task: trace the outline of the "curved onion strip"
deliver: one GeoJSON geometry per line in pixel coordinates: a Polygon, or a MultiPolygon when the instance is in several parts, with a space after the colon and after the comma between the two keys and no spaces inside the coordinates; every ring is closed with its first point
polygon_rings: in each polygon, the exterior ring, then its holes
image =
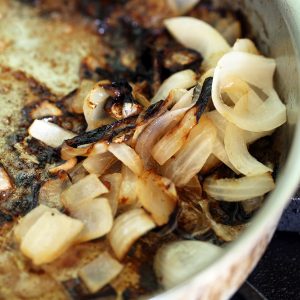
{"type": "Polygon", "coordinates": [[[122,270],[123,266],[107,252],[105,252],[100,254],[97,258],[93,260],[79,270],[78,274],[81,279],[87,287],[91,293],[95,293],[114,279],[122,270]]]}
{"type": "Polygon", "coordinates": [[[42,101],[35,109],[31,111],[30,116],[31,114],[32,119],[37,119],[46,117],[51,116],[61,116],[63,113],[57,106],[52,103],[47,101],[42,101]]]}
{"type": "Polygon", "coordinates": [[[259,52],[254,43],[249,39],[238,39],[234,44],[233,48],[231,49],[234,51],[242,52],[246,52],[252,54],[259,55],[259,52]]]}
{"type": "Polygon", "coordinates": [[[93,199],[87,199],[75,206],[70,209],[70,215],[84,223],[84,228],[76,239],[77,242],[82,242],[92,240],[103,236],[108,233],[111,229],[113,224],[113,217],[111,207],[108,200],[105,198],[95,198],[93,199]]]}
{"type": "Polygon", "coordinates": [[[226,242],[230,242],[235,240],[244,229],[246,228],[247,224],[238,225],[234,226],[225,225],[220,223],[217,223],[213,218],[210,212],[209,208],[208,201],[204,200],[200,200],[199,203],[211,227],[217,236],[226,242]]]}
{"type": "Polygon", "coordinates": [[[176,153],[177,153],[179,149],[183,146],[188,135],[191,129],[195,126],[197,122],[195,114],[197,114],[193,108],[188,110],[178,125],[177,125],[164,135],[155,145],[152,149],[151,153],[154,159],[161,165],[162,165],[176,153]]]}
{"type": "Polygon", "coordinates": [[[194,6],[196,6],[199,1],[200,3],[200,0],[167,0],[167,2],[171,9],[177,14],[182,15],[186,13],[191,10],[194,6]]]}
{"type": "Polygon", "coordinates": [[[108,151],[108,149],[109,143],[106,141],[101,141],[94,143],[90,150],[88,154],[91,155],[102,154],[108,151]]]}
{"type": "Polygon", "coordinates": [[[272,172],[272,170],[261,163],[254,158],[248,151],[246,142],[243,135],[243,130],[240,129],[233,124],[229,123],[226,129],[224,140],[225,149],[228,156],[229,160],[236,169],[241,173],[247,176],[253,176],[262,174],[268,172],[272,172]]]}
{"type": "Polygon", "coordinates": [[[73,158],[77,156],[87,156],[89,151],[92,146],[91,145],[81,146],[74,148],[70,146],[65,143],[64,142],[61,148],[61,158],[65,160],[68,160],[73,158]]]}
{"type": "Polygon", "coordinates": [[[105,90],[105,89],[100,86],[100,83],[97,83],[84,100],[83,109],[85,119],[88,125],[87,131],[92,130],[102,125],[101,120],[105,118],[106,115],[104,109],[103,109],[106,101],[109,97],[109,95],[105,90]]]}
{"type": "Polygon", "coordinates": [[[168,111],[161,116],[156,119],[143,131],[138,140],[136,144],[135,150],[140,156],[144,164],[145,168],[152,168],[153,164],[150,152],[153,147],[158,140],[168,131],[172,129],[182,118],[186,112],[190,108],[183,108],[181,109],[168,111]]]}
{"type": "Polygon", "coordinates": [[[18,224],[17,225],[14,229],[14,234],[17,241],[20,242],[24,237],[33,224],[46,212],[55,212],[56,210],[49,207],[41,204],[32,210],[22,218],[20,219],[18,224]]]}
{"type": "Polygon", "coordinates": [[[171,179],[175,184],[175,185],[180,187],[186,184],[201,170],[212,151],[215,139],[216,139],[216,132],[215,128],[210,120],[206,117],[202,117],[199,123],[191,130],[187,140],[184,145],[176,155],[168,161],[164,167],[163,171],[163,175],[171,179]]]}
{"type": "Polygon", "coordinates": [[[158,226],[165,225],[168,221],[170,216],[174,210],[176,206],[177,202],[177,194],[175,186],[171,181],[167,178],[162,177],[150,171],[146,171],[148,172],[144,172],[140,180],[138,195],[139,201],[146,211],[150,213],[151,216],[158,226]]]}
{"type": "Polygon", "coordinates": [[[217,134],[221,141],[224,140],[225,132],[228,122],[216,109],[205,114],[213,123],[217,130],[217,134]]]}
{"type": "Polygon", "coordinates": [[[80,86],[73,98],[72,100],[71,107],[72,111],[76,113],[81,114],[83,113],[83,109],[84,101],[87,96],[94,86],[95,84],[95,82],[90,80],[84,79],[83,79],[80,84],[80,86]]]}
{"type": "Polygon", "coordinates": [[[124,143],[120,144],[113,143],[109,145],[108,150],[124,164],[137,175],[141,174],[143,170],[143,166],[142,162],[140,158],[134,150],[129,146],[124,143]]]}
{"type": "Polygon", "coordinates": [[[168,289],[173,287],[194,275],[200,272],[217,259],[222,253],[222,248],[206,242],[198,241],[178,241],[167,244],[159,249],[154,259],[154,269],[157,277],[160,281],[164,288],[168,289]]]}
{"type": "Polygon", "coordinates": [[[176,104],[172,107],[171,111],[172,111],[188,107],[193,104],[192,101],[193,100],[194,88],[193,88],[189,90],[175,103],[176,104]]]}
{"type": "Polygon", "coordinates": [[[217,137],[214,142],[212,153],[222,162],[226,165],[237,174],[239,174],[240,173],[238,169],[234,167],[234,166],[230,161],[228,157],[227,153],[225,149],[224,143],[217,137]]]}
{"type": "Polygon", "coordinates": [[[272,176],[268,173],[263,174],[255,176],[238,178],[239,179],[230,178],[220,179],[216,179],[212,177],[208,177],[204,182],[203,189],[207,194],[217,200],[232,202],[241,201],[253,198],[264,195],[274,189],[275,185],[272,176]]]}
{"type": "Polygon", "coordinates": [[[112,154],[108,152],[100,154],[92,155],[91,155],[83,161],[83,167],[91,174],[95,174],[99,176],[103,174],[117,161],[116,157],[112,154]]]}
{"type": "Polygon", "coordinates": [[[154,222],[148,214],[142,209],[138,208],[126,212],[117,217],[115,221],[112,229],[109,235],[109,240],[112,248],[116,256],[119,260],[123,259],[126,254],[135,241],[140,237],[152,229],[156,226],[154,222]]]}
{"type": "Polygon", "coordinates": [[[203,56],[205,60],[209,58],[213,55],[220,53],[225,53],[230,51],[230,47],[226,41],[218,31],[211,26],[204,22],[194,18],[190,17],[176,17],[165,20],[165,25],[169,31],[179,43],[198,52],[203,56]]]}
{"type": "Polygon", "coordinates": [[[186,89],[196,85],[196,74],[194,71],[190,70],[183,70],[172,75],[163,82],[155,95],[151,100],[151,104],[153,104],[161,100],[162,100],[166,99],[171,90],[176,89],[186,89]]]}
{"type": "Polygon", "coordinates": [[[115,216],[116,213],[118,208],[119,201],[119,197],[120,189],[122,181],[122,174],[120,173],[115,173],[111,174],[108,174],[103,176],[103,179],[104,183],[108,182],[109,184],[109,193],[108,193],[105,195],[108,200],[110,204],[113,216],[115,216]]]}
{"type": "Polygon", "coordinates": [[[23,238],[20,247],[23,254],[33,260],[34,264],[38,265],[51,262],[61,255],[63,253],[72,245],[83,228],[84,224],[80,221],[67,216],[54,209],[51,211],[45,211],[29,229],[23,238]]]}
{"type": "Polygon", "coordinates": [[[61,199],[65,207],[70,208],[77,205],[82,201],[100,196],[100,195],[109,192],[105,185],[101,182],[95,174],[90,174],[81,179],[64,191],[61,196],[61,199]]]}
{"type": "Polygon", "coordinates": [[[139,182],[138,178],[129,168],[124,165],[122,167],[122,181],[118,197],[118,201],[120,205],[132,205],[136,204],[137,198],[138,188],[139,182]]]}
{"type": "Polygon", "coordinates": [[[64,129],[53,123],[48,122],[45,120],[34,120],[34,121],[31,125],[28,130],[30,135],[35,138],[41,141],[47,145],[55,148],[60,146],[64,141],[65,140],[70,139],[76,136],[77,135],[72,132],[65,129],[64,129]]]}
{"type": "Polygon", "coordinates": [[[53,174],[56,173],[60,172],[61,171],[67,171],[71,169],[75,166],[77,162],[77,158],[75,157],[73,157],[62,164],[55,167],[50,168],[49,171],[49,172],[53,174]]]}
{"type": "Polygon", "coordinates": [[[275,68],[275,63],[273,59],[269,59],[259,56],[241,52],[232,52],[223,56],[216,68],[212,88],[212,98],[215,106],[219,113],[239,127],[246,130],[258,132],[271,130],[283,124],[286,120],[286,108],[279,98],[273,87],[273,76],[275,68]],[[269,97],[258,107],[254,111],[248,112],[250,111],[235,111],[223,102],[221,95],[223,79],[227,76],[236,76],[245,81],[263,90],[269,97]]]}

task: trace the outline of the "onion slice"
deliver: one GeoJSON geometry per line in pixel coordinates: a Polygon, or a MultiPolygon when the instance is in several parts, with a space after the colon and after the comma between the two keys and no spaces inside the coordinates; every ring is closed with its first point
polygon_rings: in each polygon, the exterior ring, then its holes
{"type": "Polygon", "coordinates": [[[74,157],[59,165],[55,167],[50,168],[49,171],[49,172],[53,174],[57,173],[61,171],[67,171],[75,167],[75,166],[77,162],[77,158],[75,157],[74,157]]]}
{"type": "Polygon", "coordinates": [[[48,122],[45,120],[34,120],[34,121],[31,125],[28,130],[30,135],[35,138],[39,140],[49,146],[55,148],[60,146],[64,141],[65,140],[70,139],[76,136],[76,134],[75,134],[70,131],[64,129],[53,123],[48,122]]]}
{"type": "MultiPolygon", "coordinates": [[[[273,88],[273,76],[275,69],[275,63],[273,59],[269,59],[264,57],[242,52],[230,52],[222,57],[217,66],[215,71],[212,89],[212,97],[214,105],[220,114],[226,118],[226,119],[242,129],[256,132],[272,130],[286,122],[286,108],[279,98],[276,92],[273,88]],[[231,107],[225,104],[222,97],[223,80],[228,76],[236,76],[250,84],[262,90],[268,97],[265,101],[254,110],[248,111],[236,111],[231,107]]],[[[254,91],[251,89],[244,101],[257,97],[254,91]]]]}
{"type": "Polygon", "coordinates": [[[166,224],[175,208],[177,203],[177,194],[175,186],[168,178],[162,177],[150,171],[146,171],[142,176],[140,182],[138,193],[138,197],[139,201],[145,210],[149,212],[155,222],[159,226],[166,224]]]}
{"type": "Polygon", "coordinates": [[[112,154],[108,152],[101,154],[91,155],[84,160],[82,166],[91,174],[95,174],[99,176],[103,174],[117,161],[116,157],[112,154]]]}
{"type": "Polygon", "coordinates": [[[103,176],[103,181],[109,183],[109,193],[106,194],[106,198],[107,198],[110,204],[113,216],[115,216],[116,213],[118,208],[119,198],[120,189],[122,181],[122,174],[118,173],[114,173],[112,174],[108,174],[103,176]]]}
{"type": "Polygon", "coordinates": [[[275,188],[275,185],[272,176],[268,173],[263,174],[255,176],[247,177],[242,177],[237,179],[233,178],[218,179],[211,177],[206,178],[204,182],[203,189],[208,195],[217,200],[232,202],[236,202],[245,200],[250,199],[261,196],[269,192],[275,188]]]}
{"type": "Polygon", "coordinates": [[[65,143],[64,142],[61,148],[61,158],[65,160],[68,160],[78,156],[87,156],[89,151],[91,147],[91,145],[82,146],[75,148],[74,148],[70,146],[65,143]]]}
{"type": "Polygon", "coordinates": [[[122,270],[123,266],[107,252],[102,253],[96,258],[79,270],[79,276],[91,293],[95,293],[103,287],[114,279],[122,270]]]}
{"type": "Polygon", "coordinates": [[[108,200],[105,198],[95,198],[93,199],[86,199],[86,200],[71,208],[70,211],[71,216],[78,219],[84,223],[84,228],[76,239],[77,242],[82,242],[92,240],[103,236],[108,233],[111,229],[113,224],[113,217],[111,207],[108,200]]]}
{"type": "Polygon", "coordinates": [[[101,82],[98,82],[93,88],[84,100],[83,107],[83,111],[85,118],[86,121],[88,125],[87,131],[89,131],[101,126],[101,125],[105,125],[102,123],[106,116],[104,109],[104,104],[105,106],[106,101],[109,97],[109,95],[101,85],[101,82]]]}
{"type": "Polygon", "coordinates": [[[196,85],[196,75],[194,71],[190,70],[183,70],[172,75],[163,82],[155,95],[151,100],[151,104],[153,104],[161,100],[162,100],[166,99],[171,90],[176,89],[181,89],[179,88],[185,89],[189,88],[195,85],[196,85]]]}
{"type": "Polygon", "coordinates": [[[198,52],[203,56],[205,60],[216,54],[223,54],[230,51],[230,47],[227,42],[223,37],[218,31],[208,24],[195,18],[189,17],[176,17],[165,20],[165,25],[168,30],[179,43],[186,47],[194,50],[198,52]]]}
{"type": "Polygon", "coordinates": [[[116,256],[120,260],[122,260],[133,244],[137,239],[152,229],[156,226],[154,222],[148,214],[141,208],[137,208],[126,212],[117,217],[115,221],[112,229],[109,235],[109,240],[112,248],[116,256]]]}
{"type": "Polygon", "coordinates": [[[247,176],[253,176],[263,174],[268,172],[272,172],[272,170],[261,163],[257,160],[249,153],[245,139],[243,134],[243,130],[240,129],[233,124],[228,123],[226,130],[224,141],[225,149],[228,156],[229,160],[236,169],[241,173],[247,176]]]}
{"type": "Polygon", "coordinates": [[[216,138],[216,130],[212,123],[208,118],[203,116],[198,124],[191,130],[189,135],[183,146],[177,154],[167,162],[163,169],[163,174],[174,182],[176,186],[181,187],[185,185],[201,170],[209,156],[212,152],[214,143],[216,138]]]}
{"type": "Polygon", "coordinates": [[[127,167],[124,164],[122,167],[122,182],[120,186],[120,189],[118,197],[119,201],[118,201],[120,205],[135,205],[137,200],[138,189],[139,181],[138,177],[127,167]]]}
{"type": "Polygon", "coordinates": [[[37,220],[29,229],[23,238],[20,247],[21,250],[24,255],[32,259],[34,264],[38,265],[51,262],[54,260],[67,250],[77,238],[84,226],[82,222],[71,218],[53,209],[51,212],[47,211],[40,217],[37,220]]]}
{"type": "Polygon", "coordinates": [[[140,158],[134,150],[129,146],[124,143],[121,144],[113,143],[109,145],[108,150],[110,152],[124,164],[133,172],[137,175],[141,175],[143,168],[143,164],[140,158]]]}
{"type": "Polygon", "coordinates": [[[186,112],[189,108],[183,108],[176,110],[168,111],[161,116],[156,119],[147,126],[142,133],[138,139],[135,148],[136,151],[140,156],[143,162],[146,169],[152,168],[154,164],[152,160],[151,154],[151,150],[158,141],[165,133],[173,128],[183,117],[186,112]]]}
{"type": "Polygon", "coordinates": [[[254,43],[249,39],[238,39],[234,44],[233,48],[232,49],[233,51],[244,52],[256,55],[259,55],[259,52],[254,43]]]}
{"type": "Polygon", "coordinates": [[[186,13],[191,10],[194,6],[196,6],[199,1],[200,3],[200,0],[167,0],[168,4],[173,11],[177,14],[182,15],[186,13]]]}
{"type": "Polygon", "coordinates": [[[87,199],[94,198],[100,196],[100,195],[108,192],[107,188],[98,178],[96,174],[90,174],[81,179],[64,191],[61,196],[62,201],[65,207],[70,208],[75,207],[81,202],[87,199]]]}
{"type": "Polygon", "coordinates": [[[160,248],[157,253],[154,260],[154,269],[157,277],[164,288],[169,289],[183,282],[194,275],[200,272],[216,260],[222,253],[222,248],[219,247],[207,242],[197,241],[175,241],[160,248]]]}

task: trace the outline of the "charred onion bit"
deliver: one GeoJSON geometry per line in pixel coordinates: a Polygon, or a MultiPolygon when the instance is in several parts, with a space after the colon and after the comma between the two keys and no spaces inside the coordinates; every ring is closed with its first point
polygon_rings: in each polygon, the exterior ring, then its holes
{"type": "Polygon", "coordinates": [[[83,145],[96,142],[100,140],[110,140],[112,139],[119,134],[123,132],[127,132],[135,128],[136,116],[132,116],[122,120],[116,121],[111,124],[105,125],[90,131],[86,132],[83,133],[71,139],[66,140],[66,144],[69,146],[78,148],[76,147],[83,145]]]}
{"type": "MultiPolygon", "coordinates": [[[[211,77],[209,77],[205,79],[200,95],[196,103],[196,105],[198,108],[196,115],[197,121],[198,121],[205,110],[208,104],[208,103],[211,99],[211,95],[213,78],[211,77]]],[[[197,85],[195,89],[194,96],[197,92],[197,85]]]]}
{"type": "Polygon", "coordinates": [[[103,87],[110,96],[106,102],[104,106],[104,111],[112,117],[119,120],[131,116],[138,115],[142,111],[143,107],[136,101],[134,99],[132,95],[132,89],[128,82],[124,81],[117,82],[113,82],[108,85],[104,85],[103,87]]]}
{"type": "Polygon", "coordinates": [[[162,64],[165,70],[169,72],[169,75],[173,74],[173,73],[187,69],[191,69],[195,71],[198,71],[200,66],[203,59],[200,53],[197,52],[191,49],[183,48],[178,49],[176,48],[169,48],[165,50],[164,50],[162,54],[162,64]]]}

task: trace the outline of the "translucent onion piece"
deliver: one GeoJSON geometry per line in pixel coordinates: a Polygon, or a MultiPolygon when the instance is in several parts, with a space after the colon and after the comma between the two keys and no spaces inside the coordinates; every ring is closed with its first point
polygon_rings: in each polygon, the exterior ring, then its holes
{"type": "Polygon", "coordinates": [[[120,187],[119,196],[119,201],[118,201],[120,205],[132,205],[136,203],[138,190],[139,181],[137,176],[127,167],[124,164],[122,167],[122,182],[120,187]]]}
{"type": "Polygon", "coordinates": [[[93,155],[100,154],[104,153],[108,151],[108,147],[109,143],[105,141],[99,141],[101,142],[97,142],[94,144],[93,145],[90,151],[89,150],[89,155],[93,155]]]}
{"type": "Polygon", "coordinates": [[[42,117],[53,116],[60,116],[63,114],[61,110],[55,105],[54,104],[47,101],[44,101],[40,103],[37,108],[36,108],[31,112],[31,116],[33,119],[44,118],[42,117]]]}
{"type": "Polygon", "coordinates": [[[247,224],[245,224],[233,226],[226,225],[219,223],[216,222],[211,215],[209,208],[208,201],[202,199],[199,203],[206,217],[209,222],[211,227],[217,236],[223,240],[223,241],[228,242],[234,241],[239,235],[247,226],[247,224]]]}
{"type": "Polygon", "coordinates": [[[230,47],[226,41],[219,32],[212,27],[208,24],[204,22],[194,18],[190,17],[176,17],[169,19],[165,20],[165,25],[170,33],[172,34],[177,41],[186,47],[194,50],[198,52],[203,56],[205,60],[216,54],[221,53],[223,54],[230,51],[230,47]]]}
{"type": "Polygon", "coordinates": [[[154,222],[148,214],[141,208],[137,208],[126,212],[117,217],[115,221],[112,229],[109,235],[109,240],[112,248],[115,254],[118,259],[123,259],[126,254],[135,241],[140,237],[152,229],[156,226],[154,222]]]}
{"type": "Polygon", "coordinates": [[[154,260],[154,269],[157,277],[164,288],[169,289],[183,282],[194,275],[200,272],[216,260],[222,253],[222,248],[206,242],[198,241],[175,241],[160,248],[157,253],[154,260]]]}
{"type": "Polygon", "coordinates": [[[194,6],[196,6],[199,1],[200,3],[200,0],[167,0],[168,4],[174,11],[176,13],[180,15],[182,15],[186,13],[191,10],[194,6]]]}
{"type": "Polygon", "coordinates": [[[238,178],[238,179],[233,178],[217,179],[210,177],[206,178],[204,182],[203,189],[208,195],[217,200],[232,202],[241,201],[261,196],[269,192],[275,188],[275,185],[272,176],[268,173],[263,174],[255,176],[238,178]]]}
{"type": "Polygon", "coordinates": [[[50,179],[44,183],[41,187],[39,191],[38,202],[52,208],[55,208],[59,210],[63,209],[63,204],[61,200],[61,193],[72,184],[69,177],[67,173],[63,173],[65,174],[60,174],[58,178],[54,179],[50,179]]]}
{"type": "MultiPolygon", "coordinates": [[[[210,172],[217,167],[223,163],[213,154],[210,154],[210,155],[206,161],[203,167],[200,172],[202,174],[206,174],[210,172]]],[[[226,154],[225,150],[224,148],[224,151],[226,154]]]]}
{"type": "Polygon", "coordinates": [[[214,142],[216,138],[216,132],[215,128],[210,120],[206,117],[202,117],[199,123],[191,130],[189,135],[183,146],[177,154],[167,162],[163,169],[163,175],[171,179],[175,184],[177,186],[181,187],[185,185],[201,170],[210,154],[212,153],[214,142]]]}
{"type": "Polygon", "coordinates": [[[249,39],[238,39],[234,44],[233,48],[231,49],[234,51],[244,52],[256,55],[259,55],[259,52],[254,43],[249,39]]]}
{"type": "Polygon", "coordinates": [[[56,210],[50,208],[44,205],[40,205],[38,206],[32,210],[22,218],[19,221],[17,226],[15,227],[14,232],[15,237],[19,243],[34,223],[46,212],[55,212],[56,210]]]}
{"type": "Polygon", "coordinates": [[[195,109],[197,108],[193,108],[186,112],[186,113],[178,125],[174,127],[171,131],[167,132],[155,145],[152,150],[151,153],[154,159],[161,165],[162,165],[175,154],[177,153],[179,149],[183,146],[190,131],[196,124],[197,122],[195,114],[196,114],[195,109]]]}
{"type": "Polygon", "coordinates": [[[0,193],[3,192],[5,192],[11,189],[12,189],[13,185],[11,180],[9,176],[3,167],[0,164],[0,193]]]}
{"type": "Polygon", "coordinates": [[[261,163],[257,160],[249,153],[246,142],[243,135],[243,131],[234,125],[229,123],[226,129],[224,140],[225,149],[228,156],[229,160],[236,169],[241,173],[247,176],[253,176],[263,174],[268,172],[272,172],[272,170],[261,163]]]}
{"type": "Polygon", "coordinates": [[[116,157],[112,154],[108,152],[101,154],[91,155],[83,161],[83,167],[91,174],[95,174],[99,176],[103,174],[117,161],[116,157]]]}
{"type": "Polygon", "coordinates": [[[71,208],[70,211],[71,216],[78,219],[84,223],[84,228],[76,239],[76,241],[81,242],[92,240],[103,236],[108,233],[111,229],[113,224],[113,217],[111,207],[109,201],[105,198],[95,198],[93,199],[86,199],[86,200],[71,208]]]}
{"type": "Polygon", "coordinates": [[[157,118],[147,126],[138,139],[135,149],[144,163],[144,167],[148,169],[153,167],[153,164],[151,154],[151,150],[155,144],[165,133],[173,128],[183,117],[186,112],[189,108],[180,109],[168,111],[161,116],[157,118]]]}
{"type": "Polygon", "coordinates": [[[275,68],[275,63],[273,59],[269,59],[261,56],[240,52],[230,52],[222,57],[217,66],[215,71],[212,89],[212,97],[214,105],[220,114],[240,128],[250,131],[258,132],[271,130],[283,124],[286,120],[286,108],[279,98],[273,87],[273,76],[275,68]],[[226,76],[236,76],[254,86],[261,89],[268,97],[264,102],[253,111],[234,111],[233,108],[225,104],[221,96],[223,81],[226,76]]]}
{"type": "Polygon", "coordinates": [[[109,193],[108,193],[105,195],[108,200],[110,204],[113,216],[115,216],[116,213],[118,208],[119,197],[120,189],[122,181],[122,174],[118,173],[114,173],[112,174],[108,174],[104,176],[103,177],[103,181],[109,183],[109,193]]]}
{"type": "Polygon", "coordinates": [[[161,100],[162,100],[166,99],[171,90],[176,89],[187,89],[195,85],[196,85],[196,75],[194,71],[190,70],[183,70],[172,75],[164,81],[161,85],[159,89],[151,101],[151,104],[153,104],[161,100]]]}
{"type": "Polygon", "coordinates": [[[139,189],[138,194],[139,201],[148,213],[149,212],[155,222],[159,226],[166,224],[175,208],[177,203],[177,194],[175,186],[171,181],[167,178],[162,177],[150,171],[146,171],[143,175],[140,181],[139,189]]]}
{"type": "Polygon", "coordinates": [[[67,171],[71,169],[75,166],[77,162],[77,158],[75,157],[72,158],[68,160],[64,163],[57,166],[49,169],[49,172],[53,174],[57,173],[61,171],[67,171]]]}
{"type": "Polygon", "coordinates": [[[87,199],[94,198],[100,196],[100,195],[108,192],[107,188],[98,178],[96,174],[90,174],[81,179],[74,184],[70,186],[67,190],[62,193],[61,198],[63,203],[65,207],[70,208],[75,207],[81,202],[87,199]]]}
{"type": "Polygon", "coordinates": [[[92,261],[79,270],[79,276],[91,293],[95,293],[111,281],[122,271],[123,267],[121,264],[108,253],[106,252],[100,254],[97,258],[92,261]]]}
{"type": "Polygon", "coordinates": [[[172,111],[184,108],[190,107],[193,103],[192,103],[194,91],[194,88],[192,88],[183,95],[174,105],[171,110],[172,111]]]}
{"type": "Polygon", "coordinates": [[[105,89],[101,87],[100,83],[97,83],[84,100],[83,109],[84,114],[86,121],[88,125],[87,131],[94,129],[102,125],[101,121],[103,121],[103,120],[106,116],[104,109],[103,109],[106,101],[109,97],[109,95],[105,90],[105,89]]]}
{"type": "Polygon", "coordinates": [[[84,226],[82,222],[71,218],[61,213],[51,211],[53,212],[45,212],[30,228],[22,240],[20,248],[23,254],[33,260],[33,263],[37,265],[48,263],[54,260],[70,247],[80,233],[84,226]]]}
{"type": "Polygon", "coordinates": [[[140,158],[134,150],[129,146],[124,143],[120,144],[113,143],[109,145],[108,150],[110,152],[116,157],[124,164],[133,172],[137,175],[141,175],[143,168],[143,164],[140,158]]]}
{"type": "Polygon", "coordinates": [[[64,143],[61,148],[61,158],[65,160],[68,160],[78,156],[87,156],[89,151],[91,147],[91,145],[81,146],[74,148],[70,146],[69,146],[65,143],[64,143]]]}
{"type": "Polygon", "coordinates": [[[41,141],[47,145],[55,148],[60,146],[64,141],[65,140],[73,138],[76,135],[70,131],[64,129],[53,123],[48,122],[44,120],[34,120],[34,121],[31,125],[28,130],[30,135],[35,138],[41,141]]]}
{"type": "Polygon", "coordinates": [[[90,80],[85,79],[84,78],[80,84],[80,86],[72,100],[71,107],[72,111],[79,114],[83,113],[83,109],[84,101],[90,91],[91,91],[95,84],[95,82],[90,80]]]}

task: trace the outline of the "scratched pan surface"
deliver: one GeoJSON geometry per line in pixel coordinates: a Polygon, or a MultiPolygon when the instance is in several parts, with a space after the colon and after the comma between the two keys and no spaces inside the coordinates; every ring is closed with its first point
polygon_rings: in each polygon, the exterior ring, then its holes
{"type": "MultiPolygon", "coordinates": [[[[24,139],[27,133],[28,119],[22,107],[45,100],[64,103],[61,99],[67,99],[78,86],[86,71],[83,63],[87,57],[93,57],[100,68],[105,62],[101,58],[111,50],[106,48],[101,36],[95,30],[97,24],[86,18],[77,10],[76,1],[70,1],[62,9],[60,1],[42,1],[42,5],[36,7],[16,1],[0,0],[0,161],[14,179],[17,191],[13,196],[1,195],[0,212],[1,229],[0,244],[0,299],[58,299],[83,298],[86,292],[74,278],[79,267],[108,247],[104,241],[92,242],[77,246],[54,263],[38,268],[32,265],[18,252],[11,233],[16,216],[24,214],[36,205],[37,199],[35,192],[39,187],[40,182],[47,178],[46,169],[49,163],[54,162],[57,158],[55,151],[48,149],[41,149],[38,144],[29,147],[24,139]]],[[[299,83],[298,54],[297,49],[300,43],[296,34],[300,27],[296,16],[300,9],[294,1],[254,1],[236,1],[235,5],[247,16],[261,49],[277,59],[278,69],[276,81],[279,91],[288,106],[288,125],[279,132],[277,137],[282,147],[281,166],[276,189],[269,197],[265,205],[254,219],[250,227],[237,242],[232,244],[221,258],[203,272],[172,290],[155,296],[158,299],[226,299],[237,289],[251,271],[261,256],[272,235],[281,214],[297,184],[300,176],[299,160],[296,154],[300,152],[299,113],[299,83]]],[[[147,294],[158,288],[147,260],[147,253],[143,254],[142,249],[156,250],[150,247],[158,236],[154,235],[143,240],[139,245],[141,265],[134,264],[129,256],[126,262],[124,276],[111,284],[115,287],[123,288],[125,298],[135,298],[142,294],[147,294]],[[130,294],[128,287],[136,287],[136,292],[130,294]]],[[[66,127],[78,132],[82,130],[76,117],[69,116],[60,121],[66,127]]],[[[114,299],[115,295],[109,288],[101,295],[102,299],[114,299]]],[[[223,6],[226,1],[220,1],[223,6]]]]}

